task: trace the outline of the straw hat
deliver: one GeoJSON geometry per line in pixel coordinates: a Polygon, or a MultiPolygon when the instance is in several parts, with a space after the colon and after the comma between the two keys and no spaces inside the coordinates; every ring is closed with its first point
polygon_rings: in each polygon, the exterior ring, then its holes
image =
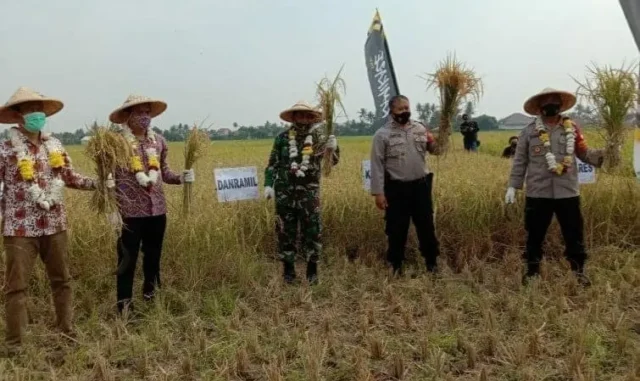
{"type": "Polygon", "coordinates": [[[287,122],[293,123],[294,121],[293,116],[294,112],[306,112],[315,116],[314,123],[321,122],[323,113],[317,108],[304,101],[299,101],[288,109],[285,110],[280,113],[280,118],[287,122]]]}
{"type": "Polygon", "coordinates": [[[557,95],[561,98],[562,105],[561,103],[560,112],[566,111],[572,108],[576,103],[576,97],[574,94],[564,91],[558,90],[551,88],[546,88],[539,93],[531,97],[526,101],[524,105],[524,109],[528,114],[533,115],[539,115],[540,111],[539,98],[552,94],[557,95]]]}
{"type": "Polygon", "coordinates": [[[43,111],[47,117],[51,116],[59,112],[64,106],[62,102],[56,99],[47,97],[27,87],[20,87],[0,109],[0,123],[5,124],[21,123],[23,120],[20,114],[13,109],[13,107],[27,102],[38,101],[43,103],[43,111]]]}
{"type": "Polygon", "coordinates": [[[156,117],[164,112],[168,105],[162,101],[138,95],[129,95],[121,107],[120,107],[111,113],[109,118],[112,123],[122,124],[127,122],[129,115],[128,110],[134,106],[144,104],[149,104],[151,109],[150,114],[152,118],[156,117]]]}

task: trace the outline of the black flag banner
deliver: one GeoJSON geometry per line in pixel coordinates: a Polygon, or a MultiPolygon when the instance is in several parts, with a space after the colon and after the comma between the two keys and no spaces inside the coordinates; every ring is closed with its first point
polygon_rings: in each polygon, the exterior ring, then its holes
{"type": "MultiPolygon", "coordinates": [[[[626,18],[636,44],[640,51],[640,0],[620,0],[620,3],[626,18]]],[[[636,107],[636,126],[634,134],[634,168],[638,181],[640,181],[640,100],[636,107]]]]}
{"type": "Polygon", "coordinates": [[[620,3],[632,33],[634,39],[639,50],[640,50],[640,0],[620,0],[620,3]]]}
{"type": "Polygon", "coordinates": [[[367,68],[369,81],[376,108],[376,120],[375,125],[381,125],[384,121],[383,119],[389,114],[388,101],[394,96],[399,94],[398,85],[392,63],[388,44],[384,32],[379,12],[376,9],[376,13],[369,29],[365,46],[365,57],[367,68]]]}

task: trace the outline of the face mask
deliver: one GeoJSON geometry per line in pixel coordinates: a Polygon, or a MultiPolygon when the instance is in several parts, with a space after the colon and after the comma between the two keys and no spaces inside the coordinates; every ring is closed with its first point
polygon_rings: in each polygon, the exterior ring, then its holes
{"type": "Polygon", "coordinates": [[[542,105],[541,112],[542,110],[542,115],[548,117],[553,117],[559,115],[560,109],[560,105],[556,104],[548,104],[543,106],[542,105]]]}
{"type": "Polygon", "coordinates": [[[34,112],[32,113],[26,114],[23,116],[24,122],[24,128],[28,131],[34,133],[40,132],[43,128],[45,124],[46,119],[46,115],[42,112],[34,112]]]}
{"type": "Polygon", "coordinates": [[[407,111],[399,114],[392,114],[393,119],[398,123],[398,124],[403,125],[407,124],[409,121],[411,116],[411,112],[407,111]]]}
{"type": "Polygon", "coordinates": [[[517,146],[517,141],[512,141],[511,144],[511,146],[517,146]]]}
{"type": "Polygon", "coordinates": [[[151,118],[149,115],[145,114],[137,114],[135,115],[131,115],[130,119],[129,120],[129,126],[135,128],[146,129],[150,126],[151,118]]]}

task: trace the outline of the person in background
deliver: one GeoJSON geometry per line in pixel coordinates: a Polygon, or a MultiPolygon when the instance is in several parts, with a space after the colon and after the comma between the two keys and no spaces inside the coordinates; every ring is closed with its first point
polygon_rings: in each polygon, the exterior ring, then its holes
{"type": "Polygon", "coordinates": [[[517,136],[513,136],[509,138],[509,146],[505,147],[502,153],[501,157],[504,158],[510,159],[511,158],[515,155],[517,143],[518,143],[518,138],[517,136]]]}
{"type": "Polygon", "coordinates": [[[419,242],[419,248],[425,260],[427,271],[431,273],[437,273],[437,258],[439,254],[439,242],[435,233],[432,193],[433,175],[425,166],[426,153],[438,154],[437,146],[431,134],[424,125],[411,119],[409,98],[398,94],[389,101],[390,114],[385,125],[375,133],[371,151],[371,193],[374,197],[376,206],[385,212],[386,225],[385,230],[388,237],[388,248],[387,257],[396,275],[402,275],[406,241],[411,219],[415,226],[419,242]]]}
{"type": "Polygon", "coordinates": [[[528,234],[525,248],[526,268],[522,283],[539,274],[542,255],[542,245],[554,214],[558,219],[565,242],[565,255],[579,283],[587,287],[591,283],[585,272],[586,253],[583,234],[583,218],[580,207],[580,197],[576,157],[582,161],[600,168],[603,163],[603,151],[589,149],[579,127],[570,119],[560,114],[574,107],[577,98],[568,92],[548,88],[529,98],[524,105],[524,111],[536,117],[534,121],[522,130],[517,145],[505,200],[508,205],[515,202],[517,189],[522,189],[526,179],[525,228],[528,234]]]}
{"type": "Polygon", "coordinates": [[[468,114],[463,114],[462,118],[463,122],[460,127],[460,131],[463,136],[463,140],[464,148],[467,151],[476,152],[479,146],[478,135],[479,128],[477,122],[469,119],[468,114]]]}
{"type": "Polygon", "coordinates": [[[292,284],[296,279],[295,262],[297,250],[298,227],[300,229],[302,248],[307,265],[306,278],[310,285],[318,284],[317,263],[321,254],[322,245],[321,240],[320,193],[321,165],[327,150],[333,152],[332,164],[338,164],[340,153],[336,137],[332,135],[327,137],[322,135],[317,125],[322,119],[322,112],[304,101],[300,101],[280,114],[281,119],[292,124],[276,137],[273,146],[265,173],[265,186],[264,193],[266,199],[275,199],[276,219],[276,230],[278,238],[279,257],[283,264],[283,276],[285,283],[292,284]]]}
{"type": "MultiPolygon", "coordinates": [[[[0,144],[0,179],[4,185],[4,193],[0,203],[5,261],[5,280],[4,284],[5,300],[6,342],[8,355],[13,355],[20,351],[24,332],[27,324],[26,294],[30,275],[35,260],[38,256],[44,264],[52,292],[56,316],[55,327],[67,336],[73,336],[72,317],[72,299],[71,278],[68,267],[68,253],[67,218],[64,203],[64,187],[85,190],[93,190],[97,187],[95,181],[74,172],[69,155],[59,140],[43,132],[47,119],[62,110],[64,104],[57,99],[46,97],[30,88],[20,87],[0,110],[0,123],[18,125],[10,130],[10,138],[0,144]]],[[[113,188],[114,184],[112,178],[105,184],[107,188],[113,188]]]]}
{"type": "Polygon", "coordinates": [[[109,118],[112,123],[123,125],[123,135],[130,145],[134,155],[129,168],[119,168],[116,172],[115,177],[117,188],[116,193],[123,225],[117,246],[118,258],[117,291],[117,306],[120,314],[126,309],[133,310],[131,300],[135,270],[140,249],[144,254],[142,262],[144,278],[142,289],[144,301],[153,300],[156,288],[161,286],[160,266],[163,243],[167,220],[167,206],[162,183],[176,185],[195,182],[195,174],[193,169],[185,171],[180,175],[171,171],[167,162],[168,148],[162,135],[156,134],[151,127],[151,120],[164,112],[167,107],[165,102],[142,96],[130,95],[122,105],[111,113],[109,118]]]}

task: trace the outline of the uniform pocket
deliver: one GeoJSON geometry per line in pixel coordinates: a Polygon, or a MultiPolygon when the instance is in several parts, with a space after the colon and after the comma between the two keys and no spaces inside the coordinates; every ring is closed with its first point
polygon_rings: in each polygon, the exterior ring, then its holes
{"type": "Polygon", "coordinates": [[[563,155],[565,155],[567,151],[566,147],[567,141],[567,139],[565,135],[563,135],[559,137],[558,143],[559,147],[558,148],[558,152],[563,155]]]}
{"type": "Polygon", "coordinates": [[[393,158],[401,156],[405,153],[405,140],[401,138],[390,138],[389,143],[387,155],[388,157],[393,158]]]}
{"type": "Polygon", "coordinates": [[[419,152],[423,152],[426,150],[427,138],[426,134],[414,134],[414,141],[416,148],[419,152]]]}

